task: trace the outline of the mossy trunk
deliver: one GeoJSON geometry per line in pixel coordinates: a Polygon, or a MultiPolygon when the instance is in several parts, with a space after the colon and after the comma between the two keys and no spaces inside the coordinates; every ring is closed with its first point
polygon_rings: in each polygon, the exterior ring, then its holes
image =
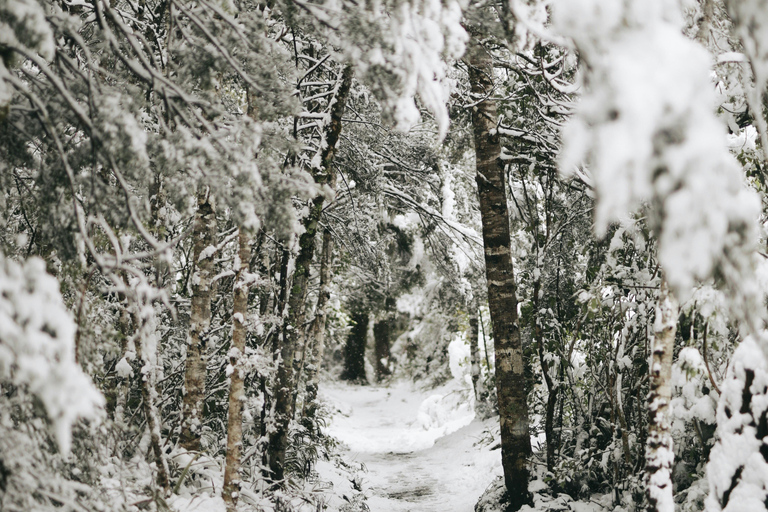
{"type": "Polygon", "coordinates": [[[374,351],[376,360],[375,371],[376,381],[380,382],[392,373],[389,368],[390,349],[391,327],[392,319],[389,314],[382,319],[375,323],[373,327],[374,343],[374,351]]]}
{"type": "Polygon", "coordinates": [[[479,340],[479,325],[477,311],[476,307],[470,307],[469,316],[469,325],[468,340],[470,347],[471,379],[476,400],[480,400],[482,396],[482,392],[480,380],[480,365],[479,348],[478,344],[479,340]]]}

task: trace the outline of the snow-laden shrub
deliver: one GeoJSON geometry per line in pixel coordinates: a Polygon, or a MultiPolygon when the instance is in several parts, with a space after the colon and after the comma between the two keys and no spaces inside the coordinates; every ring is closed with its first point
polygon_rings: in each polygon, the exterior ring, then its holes
{"type": "Polygon", "coordinates": [[[79,418],[97,418],[104,399],[75,361],[75,325],[63,302],[56,279],[46,273],[44,261],[35,257],[21,264],[0,255],[0,510],[50,510],[74,503],[88,503],[95,511],[104,509],[97,494],[90,487],[98,477],[88,473],[91,459],[97,455],[96,431],[88,433],[88,448],[76,450],[75,458],[66,457],[73,443],[72,427],[79,418]]]}
{"type": "Polygon", "coordinates": [[[45,272],[45,263],[40,258],[32,258],[22,265],[0,255],[0,384],[6,393],[7,386],[11,385],[32,396],[42,404],[51,426],[52,433],[63,453],[70,449],[72,425],[79,418],[94,418],[103,403],[103,398],[75,361],[75,325],[61,298],[58,282],[45,272]]]}
{"type": "Polygon", "coordinates": [[[764,511],[768,502],[768,444],[764,441],[768,434],[768,362],[756,342],[748,337],[740,344],[733,357],[727,378],[722,384],[722,394],[717,411],[717,418],[719,439],[712,451],[707,469],[711,493],[707,501],[707,510],[712,511],[764,511]]]}
{"type": "Polygon", "coordinates": [[[719,276],[732,297],[734,311],[756,325],[760,291],[754,283],[753,255],[757,237],[755,222],[761,208],[757,195],[744,187],[740,166],[728,150],[725,128],[715,114],[716,98],[711,76],[711,57],[705,49],[681,34],[682,17],[678,3],[646,0],[616,3],[587,0],[557,2],[553,15],[554,25],[561,33],[572,38],[588,66],[584,78],[584,92],[576,113],[563,132],[562,169],[568,174],[585,163],[593,175],[597,199],[595,212],[597,233],[604,235],[609,225],[648,205],[650,226],[659,236],[658,254],[667,280],[678,298],[686,301],[697,281],[719,276]]]}

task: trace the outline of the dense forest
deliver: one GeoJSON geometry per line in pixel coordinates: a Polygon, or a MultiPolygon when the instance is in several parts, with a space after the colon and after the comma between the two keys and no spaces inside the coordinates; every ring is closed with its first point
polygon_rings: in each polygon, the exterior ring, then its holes
{"type": "MultiPolygon", "coordinates": [[[[347,412],[339,401],[363,390],[384,418],[403,384],[432,395],[418,407],[420,426],[436,438],[479,425],[471,448],[495,461],[496,472],[463,467],[448,454],[435,466],[473,473],[483,491],[469,497],[476,511],[768,511],[768,274],[766,172],[768,152],[768,3],[752,0],[0,0],[0,511],[31,511],[380,511],[381,485],[354,455],[357,445],[332,433],[347,412]]],[[[473,490],[445,484],[446,502],[473,490]]],[[[415,502],[401,510],[454,510],[415,502]]],[[[398,464],[398,449],[387,448],[386,464],[398,464]]]]}

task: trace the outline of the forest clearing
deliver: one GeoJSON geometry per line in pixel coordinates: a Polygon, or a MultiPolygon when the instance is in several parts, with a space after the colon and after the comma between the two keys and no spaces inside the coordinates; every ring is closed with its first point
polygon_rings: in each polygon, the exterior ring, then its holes
{"type": "Polygon", "coordinates": [[[768,2],[750,0],[0,0],[0,512],[700,512],[768,512],[768,2]]]}

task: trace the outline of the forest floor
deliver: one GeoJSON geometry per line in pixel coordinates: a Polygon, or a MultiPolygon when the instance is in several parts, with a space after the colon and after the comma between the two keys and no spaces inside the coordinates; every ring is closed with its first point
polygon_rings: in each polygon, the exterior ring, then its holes
{"type": "MultiPolygon", "coordinates": [[[[442,387],[425,391],[408,382],[394,382],[387,386],[360,386],[328,382],[321,387],[321,396],[335,412],[326,431],[344,444],[343,458],[351,464],[364,467],[361,472],[361,487],[371,512],[428,512],[432,511],[471,512],[480,495],[496,477],[502,474],[500,450],[494,442],[495,420],[476,421],[470,392],[459,381],[454,380],[442,387]]],[[[330,468],[321,466],[317,469],[326,475],[330,468]]]]}

